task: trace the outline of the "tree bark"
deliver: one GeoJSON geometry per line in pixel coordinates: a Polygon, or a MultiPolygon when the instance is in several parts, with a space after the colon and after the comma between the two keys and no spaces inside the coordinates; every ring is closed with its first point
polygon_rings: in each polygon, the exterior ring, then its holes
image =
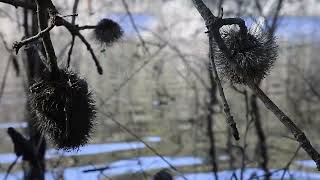
{"type": "MultiPolygon", "coordinates": [[[[35,160],[33,161],[24,162],[24,180],[45,180],[45,159],[46,143],[40,132],[32,127],[33,118],[36,118],[35,114],[32,113],[31,108],[27,102],[25,116],[28,123],[28,134],[30,138],[30,144],[34,147],[35,151],[35,160]]],[[[27,62],[27,65],[25,66],[27,74],[27,81],[25,89],[27,95],[29,90],[28,87],[30,86],[31,80],[35,78],[40,76],[41,69],[45,68],[41,63],[41,61],[37,54],[38,54],[34,48],[30,47],[30,48],[26,50],[26,53],[24,62],[27,62]]],[[[24,31],[26,37],[37,34],[38,30],[36,14],[32,13],[32,19],[31,26],[28,17],[29,15],[28,10],[24,9],[24,31]]],[[[25,0],[26,3],[31,3],[30,0],[25,0]]]]}
{"type": "Polygon", "coordinates": [[[216,84],[214,79],[212,70],[211,69],[209,65],[208,68],[210,83],[211,87],[209,89],[209,95],[210,97],[209,102],[207,105],[208,112],[207,113],[207,133],[209,140],[210,147],[209,148],[209,152],[210,160],[212,167],[212,171],[216,180],[218,179],[218,174],[217,176],[218,169],[218,165],[216,155],[216,148],[215,144],[216,144],[215,140],[214,129],[214,118],[213,120],[214,111],[213,106],[217,104],[216,91],[216,84]]]}

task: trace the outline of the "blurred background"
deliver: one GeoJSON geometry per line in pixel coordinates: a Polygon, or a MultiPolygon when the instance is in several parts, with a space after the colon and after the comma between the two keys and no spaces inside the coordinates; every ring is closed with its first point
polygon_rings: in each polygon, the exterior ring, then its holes
{"type": "MultiPolygon", "coordinates": [[[[124,31],[124,36],[119,42],[107,47],[94,40],[92,30],[81,31],[90,43],[104,71],[104,75],[99,75],[89,52],[84,44],[77,37],[71,58],[71,69],[87,80],[96,100],[98,115],[96,125],[89,144],[74,151],[65,152],[56,150],[48,143],[45,157],[46,179],[120,179],[151,179],[158,172],[163,169],[177,179],[250,179],[320,179],[320,174],[316,170],[316,166],[299,146],[291,134],[278,120],[246,87],[230,83],[222,77],[222,81],[231,110],[240,132],[240,141],[235,141],[229,131],[222,105],[213,77],[209,71],[208,42],[204,22],[190,0],[83,0],[78,2],[76,25],[96,25],[102,18],[109,18],[119,23],[124,31]]],[[[302,128],[316,149],[320,150],[319,128],[320,122],[320,77],[317,73],[320,69],[320,0],[206,0],[205,2],[216,16],[223,6],[224,17],[242,17],[249,28],[259,27],[275,35],[279,46],[279,56],[268,77],[261,82],[261,87],[272,100],[302,128]]],[[[23,47],[17,57],[17,61],[12,61],[12,53],[10,49],[14,41],[18,41],[25,36],[26,20],[31,24],[32,12],[6,4],[0,2],[0,57],[0,179],[4,179],[10,165],[16,161],[7,179],[23,179],[24,161],[16,158],[11,140],[7,133],[7,128],[13,127],[28,137],[27,104],[27,73],[23,47]]],[[[72,35],[63,27],[57,27],[50,31],[60,67],[66,67],[72,35]]],[[[76,0],[53,1],[61,15],[72,15],[76,0]]]]}

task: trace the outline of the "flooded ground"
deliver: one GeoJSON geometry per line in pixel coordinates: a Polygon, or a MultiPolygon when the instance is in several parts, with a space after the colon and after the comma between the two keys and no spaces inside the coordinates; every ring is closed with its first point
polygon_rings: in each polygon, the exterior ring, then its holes
{"type": "MultiPolygon", "coordinates": [[[[136,180],[149,179],[160,170],[167,169],[176,179],[201,180],[213,180],[210,146],[210,139],[208,135],[208,103],[210,99],[210,81],[208,77],[208,47],[204,26],[185,36],[183,31],[194,26],[192,21],[204,25],[193,18],[187,17],[177,21],[188,24],[168,23],[178,27],[172,30],[160,21],[158,27],[154,29],[157,36],[152,37],[151,32],[144,32],[149,53],[144,53],[139,40],[135,39],[136,33],[131,30],[124,40],[112,47],[104,48],[95,44],[93,47],[104,71],[104,75],[98,75],[94,68],[90,55],[82,44],[75,44],[71,69],[76,71],[87,80],[96,100],[98,115],[96,125],[89,144],[74,151],[55,150],[49,141],[46,153],[46,179],[86,180],[91,179],[136,180]],[[107,116],[110,112],[112,117],[107,116]]],[[[313,22],[314,18],[297,18],[286,17],[281,24],[290,24],[279,32],[280,37],[293,39],[300,44],[294,44],[286,39],[281,41],[279,57],[270,76],[263,81],[262,87],[275,103],[293,119],[304,130],[316,149],[320,149],[319,128],[319,102],[304,96],[307,90],[299,87],[305,87],[303,80],[296,71],[291,71],[289,65],[298,65],[313,56],[318,58],[319,42],[300,42],[294,34],[290,36],[289,29],[294,29],[298,32],[305,32],[299,28],[306,23],[307,33],[311,33],[311,27],[317,28],[319,24],[313,22]]],[[[261,159],[256,131],[248,116],[249,112],[244,96],[238,92],[227,82],[222,82],[235,120],[239,129],[241,139],[237,142],[231,138],[227,126],[222,104],[217,103],[213,105],[213,126],[215,149],[215,156],[218,167],[217,175],[221,180],[228,179],[263,179],[264,172],[260,169],[261,159]]],[[[301,150],[294,156],[299,145],[281,123],[259,102],[263,130],[266,136],[269,165],[272,179],[306,179],[315,180],[320,179],[320,174],[316,170],[314,162],[301,150]],[[292,159],[288,171],[283,170],[292,159]]],[[[13,161],[18,160],[8,177],[9,180],[21,179],[23,175],[22,170],[23,161],[15,156],[12,142],[6,132],[8,127],[12,127],[26,134],[28,124],[24,121],[26,96],[22,77],[17,77],[11,70],[0,106],[0,179],[4,179],[8,168],[13,161]]],[[[56,52],[63,52],[63,44],[67,44],[69,33],[58,29],[52,36],[53,42],[59,42],[56,52]]],[[[142,25],[152,17],[143,13],[137,16],[139,20],[138,25],[142,25]]],[[[120,21],[126,21],[124,27],[130,26],[129,16],[122,12],[120,21]]],[[[319,33],[315,34],[304,39],[314,39],[319,33]]],[[[185,16],[195,16],[187,10],[185,16]]],[[[238,90],[244,91],[245,87],[237,86],[238,90]]],[[[304,71],[308,71],[307,66],[302,66],[304,71]]],[[[0,68],[5,66],[0,61],[0,68]]],[[[61,56],[62,62],[67,59],[61,56]]],[[[175,8],[170,11],[176,12],[175,8]]],[[[318,17],[316,22],[320,22],[318,17]]],[[[251,91],[246,91],[250,95],[251,91]]]]}
{"type": "MultiPolygon", "coordinates": [[[[48,172],[46,172],[46,180],[54,180],[61,176],[68,180],[106,179],[129,179],[127,178],[140,180],[144,177],[149,177],[159,170],[166,169],[173,174],[176,180],[182,180],[186,178],[189,180],[213,180],[214,177],[209,168],[207,156],[205,153],[200,153],[189,151],[190,146],[185,146],[179,150],[178,146],[173,144],[176,140],[171,140],[158,136],[150,136],[141,137],[144,142],[160,151],[164,156],[160,157],[149,151],[145,144],[140,141],[135,140],[119,141],[115,141],[103,144],[90,144],[73,151],[63,151],[54,149],[48,149],[45,156],[48,163],[48,172]],[[60,167],[53,166],[60,160],[60,167]],[[177,168],[177,171],[172,170],[170,166],[177,168]],[[162,149],[158,147],[171,147],[168,149],[162,149]],[[169,157],[165,154],[171,154],[169,157]]],[[[307,172],[315,168],[314,162],[310,160],[296,160],[293,164],[294,169],[286,171],[282,169],[270,169],[272,179],[301,179],[315,180],[320,179],[320,173],[312,172],[307,172]]],[[[245,179],[264,179],[264,171],[256,168],[251,168],[247,167],[241,173],[241,169],[229,170],[220,170],[217,175],[221,179],[231,179],[237,177],[238,179],[242,176],[245,179]]],[[[0,153],[0,163],[3,168],[16,160],[15,154],[11,152],[6,153],[0,153]]],[[[22,171],[18,168],[21,162],[21,157],[17,162],[16,167],[7,178],[9,180],[21,179],[23,175],[22,171]]],[[[220,155],[218,156],[219,166],[226,167],[230,157],[221,151],[219,151],[220,155]]],[[[18,128],[25,128],[25,123],[2,123],[0,126],[3,130],[10,126],[18,128]]],[[[0,174],[0,180],[6,177],[5,168],[0,174]]]]}

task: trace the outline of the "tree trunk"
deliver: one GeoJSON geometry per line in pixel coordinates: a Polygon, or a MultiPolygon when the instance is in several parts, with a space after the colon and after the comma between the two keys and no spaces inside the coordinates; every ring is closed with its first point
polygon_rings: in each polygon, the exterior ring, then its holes
{"type": "Polygon", "coordinates": [[[216,84],[214,80],[213,74],[210,68],[212,67],[208,66],[208,70],[209,74],[210,82],[209,96],[210,96],[209,102],[207,105],[208,112],[207,113],[207,133],[209,140],[210,145],[209,150],[210,161],[212,166],[212,171],[216,180],[218,179],[217,170],[218,172],[218,165],[216,155],[215,137],[214,134],[214,121],[213,117],[214,111],[213,107],[216,103],[217,105],[216,92],[216,84]]]}
{"type": "MultiPolygon", "coordinates": [[[[27,132],[30,138],[30,143],[34,148],[35,159],[23,163],[24,175],[24,179],[29,180],[45,180],[45,158],[46,144],[45,139],[38,130],[33,128],[32,122],[36,116],[36,115],[32,113],[31,108],[27,102],[26,107],[25,117],[28,124],[28,128],[27,132]]],[[[27,49],[24,57],[24,61],[26,64],[25,69],[27,73],[26,94],[28,94],[29,88],[31,82],[34,78],[39,77],[41,70],[43,66],[38,55],[38,53],[32,46],[27,49]]],[[[29,10],[24,9],[24,27],[25,37],[29,37],[33,35],[37,34],[38,30],[36,14],[32,13],[29,13],[29,10]],[[32,20],[30,26],[29,15],[32,14],[32,20]]],[[[30,0],[24,0],[26,1],[30,3],[30,0]]]]}

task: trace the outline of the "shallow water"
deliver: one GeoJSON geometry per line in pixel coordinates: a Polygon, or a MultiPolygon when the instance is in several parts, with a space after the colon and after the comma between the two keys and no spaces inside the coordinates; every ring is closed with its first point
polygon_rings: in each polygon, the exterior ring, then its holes
{"type": "MultiPolygon", "coordinates": [[[[97,179],[102,173],[106,176],[111,176],[109,177],[120,175],[139,173],[142,171],[157,170],[155,169],[169,168],[169,165],[165,162],[159,157],[155,156],[144,156],[130,159],[122,160],[115,161],[108,164],[102,164],[93,166],[91,165],[77,167],[73,167],[65,169],[63,173],[65,179],[70,180],[82,180],[97,179]],[[96,168],[97,167],[101,168],[102,167],[108,167],[106,170],[100,172],[98,171],[86,173],[82,172],[84,171],[96,168]]],[[[169,163],[176,167],[198,165],[203,163],[202,158],[191,157],[185,156],[187,157],[164,157],[169,163]]],[[[9,175],[9,180],[13,180],[17,178],[22,178],[22,172],[17,172],[9,175]]],[[[46,180],[53,180],[54,178],[51,172],[46,172],[46,180]]],[[[0,174],[0,179],[3,179],[5,175],[4,173],[0,174]]]]}
{"type": "Polygon", "coordinates": [[[314,161],[312,160],[299,160],[295,161],[295,163],[296,164],[303,167],[312,168],[316,168],[316,165],[314,161]]]}
{"type": "MultiPolygon", "coordinates": [[[[284,175],[284,179],[308,180],[319,180],[320,178],[320,173],[313,173],[301,171],[293,170],[291,170],[284,175]]],[[[244,171],[243,178],[246,179],[264,179],[264,174],[265,174],[263,170],[252,168],[253,169],[248,168],[244,171]],[[258,177],[256,178],[253,177],[258,177]]],[[[203,173],[199,172],[201,173],[195,173],[185,174],[185,177],[189,180],[214,180],[214,177],[212,173],[203,173]]],[[[234,173],[238,178],[239,180],[240,176],[240,171],[239,169],[235,171],[222,171],[218,173],[219,180],[220,179],[231,179],[234,173]]],[[[284,171],[283,170],[279,170],[271,169],[272,175],[272,179],[281,179],[283,175],[284,171]]],[[[181,177],[177,177],[174,179],[179,180],[185,180],[181,177]]]]}
{"type": "MultiPolygon", "coordinates": [[[[98,154],[105,153],[112,153],[124,151],[128,151],[132,150],[141,149],[145,148],[145,145],[142,143],[137,141],[134,141],[130,142],[121,142],[102,144],[92,144],[86,145],[82,147],[77,150],[71,151],[67,151],[52,149],[48,149],[46,152],[46,156],[45,154],[46,159],[52,159],[57,158],[61,156],[67,157],[72,156],[96,155],[98,154]]],[[[4,164],[7,163],[11,163],[16,159],[16,155],[13,153],[2,153],[4,154],[0,154],[0,163],[4,164]]],[[[151,136],[149,137],[142,138],[147,142],[154,143],[160,142],[162,138],[155,136],[151,136]]]]}
{"type": "Polygon", "coordinates": [[[27,127],[27,123],[25,122],[9,122],[5,123],[0,123],[0,129],[6,129],[10,127],[15,128],[25,128],[27,127]]]}

